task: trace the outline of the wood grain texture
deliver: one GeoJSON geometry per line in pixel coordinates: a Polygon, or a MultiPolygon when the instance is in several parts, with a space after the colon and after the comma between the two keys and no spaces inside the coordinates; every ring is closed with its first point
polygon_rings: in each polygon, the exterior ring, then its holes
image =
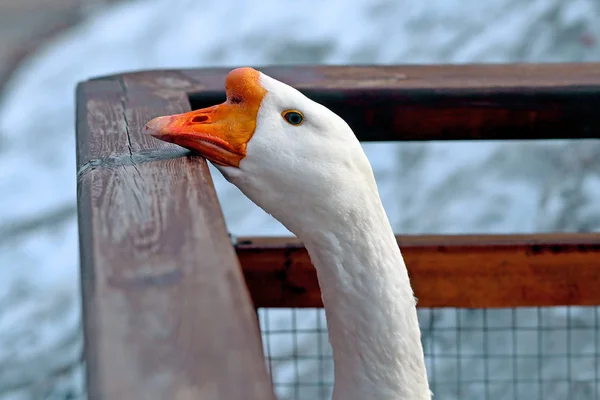
{"type": "Polygon", "coordinates": [[[193,84],[176,73],[127,75],[81,83],[78,89],[77,132],[78,140],[78,202],[88,393],[88,399],[132,400],[163,399],[185,400],[192,399],[275,399],[264,361],[256,316],[227,232],[205,159],[143,135],[144,124],[154,116],[190,110],[184,88],[194,88],[193,84]]]}
{"type": "MultiPolygon", "coordinates": [[[[583,87],[597,84],[600,77],[599,63],[545,63],[543,64],[473,64],[451,65],[405,65],[383,66],[300,66],[254,67],[273,77],[299,88],[308,88],[322,90],[336,88],[348,90],[377,89],[407,89],[412,90],[431,89],[436,90],[461,89],[478,89],[483,90],[520,87],[525,88],[583,87]]],[[[206,90],[214,89],[221,90],[220,83],[229,69],[225,68],[200,69],[182,70],[178,72],[203,85],[206,90]]]]}
{"type": "MultiPolygon", "coordinates": [[[[457,307],[480,308],[576,305],[599,305],[600,299],[600,234],[547,234],[543,235],[411,236],[397,236],[406,263],[419,307],[457,307]]],[[[245,274],[246,280],[256,307],[323,307],[316,272],[303,245],[295,238],[238,238],[237,253],[245,274]]]]}

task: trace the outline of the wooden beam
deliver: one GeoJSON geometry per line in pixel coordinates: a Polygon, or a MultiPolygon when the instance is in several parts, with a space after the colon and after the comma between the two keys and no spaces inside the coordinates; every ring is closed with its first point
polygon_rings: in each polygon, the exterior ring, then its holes
{"type": "MultiPolygon", "coordinates": [[[[580,305],[600,305],[600,233],[579,234],[496,235],[458,236],[397,236],[406,263],[419,307],[456,307],[481,308],[580,305]]],[[[238,238],[237,253],[256,307],[322,307],[321,296],[315,271],[301,242],[293,238],[238,238]]]]}
{"type": "MultiPolygon", "coordinates": [[[[600,63],[579,63],[575,64],[538,64],[474,65],[346,67],[340,66],[298,67],[267,67],[260,70],[299,89],[315,100],[325,105],[343,118],[362,141],[414,140],[505,140],[579,138],[600,138],[600,117],[596,105],[600,103],[600,63]]],[[[193,109],[223,101],[223,84],[228,68],[181,71],[203,88],[202,92],[189,91],[193,109]]]]}
{"type": "Polygon", "coordinates": [[[177,73],[142,73],[85,82],[79,85],[77,107],[78,203],[88,396],[90,400],[195,399],[275,399],[265,365],[256,316],[227,232],[205,159],[187,156],[187,152],[143,135],[144,124],[154,116],[189,110],[189,102],[181,87],[194,89],[194,84],[177,73]]]}

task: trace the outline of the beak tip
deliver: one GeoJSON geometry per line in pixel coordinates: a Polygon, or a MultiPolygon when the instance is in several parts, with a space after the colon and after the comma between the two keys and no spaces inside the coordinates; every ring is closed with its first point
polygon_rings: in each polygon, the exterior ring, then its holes
{"type": "Polygon", "coordinates": [[[160,139],[166,133],[166,129],[171,121],[171,116],[160,116],[162,117],[157,117],[148,122],[145,126],[144,133],[146,134],[160,139]]]}
{"type": "Polygon", "coordinates": [[[159,133],[148,124],[145,125],[144,134],[151,136],[155,136],[159,133]]]}

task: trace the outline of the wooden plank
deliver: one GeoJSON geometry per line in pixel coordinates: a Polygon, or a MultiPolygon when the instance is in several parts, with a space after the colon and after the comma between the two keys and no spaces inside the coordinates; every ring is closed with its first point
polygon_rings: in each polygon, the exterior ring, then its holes
{"type": "Polygon", "coordinates": [[[275,399],[266,369],[255,313],[227,232],[205,159],[197,157],[180,157],[189,153],[173,146],[149,139],[142,135],[143,124],[154,116],[190,110],[183,87],[193,88],[193,84],[175,74],[142,74],[96,80],[81,84],[78,89],[78,202],[88,395],[89,399],[275,399]]]}
{"type": "MultiPolygon", "coordinates": [[[[600,305],[600,233],[581,234],[495,235],[459,236],[397,236],[398,241],[404,256],[419,307],[451,307],[484,308],[575,305],[600,305]]],[[[239,238],[236,248],[255,307],[323,307],[315,270],[303,245],[295,238],[239,238]]]]}
{"type": "Polygon", "coordinates": [[[78,170],[92,160],[93,165],[87,167],[96,167],[99,162],[110,163],[131,162],[133,158],[138,163],[152,161],[157,158],[171,157],[189,153],[172,145],[150,138],[143,134],[143,126],[154,116],[188,111],[190,106],[185,89],[193,91],[202,90],[202,86],[195,84],[177,72],[142,72],[95,79],[78,86],[77,91],[77,132],[78,136],[77,157],[78,170]],[[132,86],[134,90],[128,90],[128,85],[132,86]],[[88,127],[94,127],[93,133],[88,127]]]}
{"type": "MultiPolygon", "coordinates": [[[[299,88],[320,90],[333,89],[356,90],[368,89],[372,90],[383,89],[423,90],[474,89],[482,90],[519,87],[526,88],[551,88],[560,87],[567,88],[591,86],[597,85],[600,79],[599,63],[554,63],[530,64],[468,64],[369,66],[299,66],[255,67],[273,77],[299,88]]],[[[231,68],[205,68],[201,69],[187,69],[176,71],[186,76],[209,91],[221,89],[222,79],[231,68]]]]}
{"type": "MultiPolygon", "coordinates": [[[[355,67],[322,66],[318,67],[276,67],[260,68],[263,72],[298,88],[310,97],[327,106],[347,121],[361,141],[416,140],[502,140],[600,138],[600,117],[594,105],[600,103],[600,63],[582,63],[578,64],[536,64],[355,67]]],[[[191,93],[192,108],[199,108],[222,101],[223,97],[222,83],[228,69],[180,71],[206,89],[201,93],[191,93]]]]}
{"type": "Polygon", "coordinates": [[[127,142],[124,113],[122,88],[117,80],[98,80],[78,85],[76,97],[77,101],[76,120],[77,142],[77,167],[79,172],[82,166],[93,160],[103,159],[116,156],[127,152],[127,142]]]}

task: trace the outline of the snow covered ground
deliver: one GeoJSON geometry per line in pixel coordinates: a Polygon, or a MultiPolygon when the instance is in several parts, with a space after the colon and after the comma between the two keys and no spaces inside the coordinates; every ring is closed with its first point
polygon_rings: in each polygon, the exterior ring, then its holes
{"type": "MultiPolygon", "coordinates": [[[[81,329],[78,278],[78,249],[75,206],[74,84],[90,77],[135,69],[311,63],[338,64],[600,61],[600,2],[593,0],[433,0],[422,2],[393,0],[317,1],[290,2],[269,0],[259,2],[191,0],[145,0],[104,8],[83,24],[72,29],[30,58],[9,83],[0,113],[0,399],[83,399],[81,380],[81,329]]],[[[600,229],[600,161],[600,142],[557,141],[549,143],[440,143],[370,144],[365,146],[375,170],[382,196],[396,233],[591,231],[600,229]]],[[[592,364],[600,346],[597,334],[590,327],[599,323],[597,309],[494,310],[490,311],[450,310],[420,311],[428,360],[438,399],[502,399],[507,398],[592,399],[598,388],[598,365],[592,364]],[[568,351],[574,355],[570,363],[563,355],[568,351]],[[553,331],[538,329],[539,325],[555,327],[553,331]],[[457,391],[456,380],[465,381],[457,391]],[[524,382],[512,384],[514,376],[524,382]]],[[[230,229],[236,235],[276,235],[289,233],[215,173],[214,177],[230,229]]],[[[306,334],[297,339],[298,364],[285,360],[273,363],[275,382],[331,380],[331,361],[309,357],[320,349],[327,353],[326,334],[306,334]]],[[[288,330],[293,324],[313,330],[322,322],[316,311],[270,311],[269,330],[288,330]]],[[[314,399],[329,392],[313,385],[279,385],[281,399],[314,399]]],[[[269,343],[273,356],[291,355],[295,345],[289,334],[271,335],[269,343]]]]}

